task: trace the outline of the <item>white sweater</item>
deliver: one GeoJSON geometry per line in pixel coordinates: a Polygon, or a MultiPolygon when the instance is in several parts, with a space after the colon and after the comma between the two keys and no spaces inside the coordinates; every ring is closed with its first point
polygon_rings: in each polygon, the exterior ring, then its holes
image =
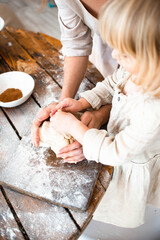
{"type": "Polygon", "coordinates": [[[140,92],[124,95],[122,91],[124,84],[129,79],[129,74],[123,68],[119,68],[113,75],[108,77],[102,82],[98,83],[94,89],[85,92],[81,94],[91,105],[94,109],[99,109],[101,105],[108,103],[112,103],[112,108],[108,125],[106,130],[91,129],[86,132],[83,143],[84,156],[89,160],[94,160],[103,164],[114,166],[114,171],[113,178],[107,190],[94,215],[94,219],[108,223],[114,224],[123,227],[136,227],[144,223],[145,208],[147,203],[154,205],[156,207],[160,207],[160,98],[152,97],[145,93],[140,92]]]}

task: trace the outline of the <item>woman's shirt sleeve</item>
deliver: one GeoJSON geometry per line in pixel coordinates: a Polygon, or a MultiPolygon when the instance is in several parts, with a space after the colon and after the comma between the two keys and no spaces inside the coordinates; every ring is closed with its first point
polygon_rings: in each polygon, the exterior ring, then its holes
{"type": "Polygon", "coordinates": [[[160,131],[160,115],[159,111],[160,99],[155,105],[151,103],[144,104],[143,108],[140,114],[135,112],[132,119],[130,124],[117,134],[114,136],[110,136],[106,130],[102,130],[92,129],[88,130],[85,135],[83,141],[83,151],[86,159],[90,160],[94,160],[97,162],[101,162],[102,164],[114,166],[121,165],[125,163],[130,161],[142,164],[151,159],[156,155],[160,153],[159,147],[160,145],[160,137],[159,139],[160,131]]]}
{"type": "Polygon", "coordinates": [[[60,25],[61,33],[61,41],[63,46],[62,50],[64,56],[87,56],[91,54],[92,48],[92,42],[91,31],[88,26],[86,26],[80,17],[76,14],[73,9],[69,7],[65,1],[58,0],[54,1],[56,2],[58,9],[58,17],[60,25]]]}

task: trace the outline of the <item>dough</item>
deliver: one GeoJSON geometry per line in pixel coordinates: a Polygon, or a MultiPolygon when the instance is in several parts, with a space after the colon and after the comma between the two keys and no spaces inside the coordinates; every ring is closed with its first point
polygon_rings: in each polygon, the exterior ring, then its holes
{"type": "MultiPolygon", "coordinates": [[[[50,121],[44,121],[42,125],[39,129],[39,132],[40,146],[47,147],[51,147],[52,150],[57,154],[61,148],[62,148],[68,145],[69,144],[73,143],[76,140],[69,134],[62,134],[58,132],[51,127],[51,125],[50,121]]],[[[74,116],[78,119],[80,120],[82,113],[80,112],[76,112],[78,113],[74,113],[74,116]]]]}
{"type": "Polygon", "coordinates": [[[47,147],[51,147],[52,150],[57,154],[61,148],[68,145],[69,144],[73,143],[76,140],[69,134],[64,134],[64,135],[58,132],[51,127],[51,123],[49,121],[45,121],[39,129],[40,146],[47,147]]]}

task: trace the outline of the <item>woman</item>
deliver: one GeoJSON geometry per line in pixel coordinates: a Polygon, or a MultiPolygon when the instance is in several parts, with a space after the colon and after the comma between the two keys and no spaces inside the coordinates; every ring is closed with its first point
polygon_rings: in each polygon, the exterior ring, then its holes
{"type": "MultiPolygon", "coordinates": [[[[64,60],[64,78],[62,91],[60,100],[61,100],[67,97],[74,97],[77,91],[86,71],[89,57],[90,55],[90,59],[95,65],[104,77],[113,72],[117,67],[117,62],[111,58],[111,48],[103,43],[98,31],[98,21],[97,19],[99,10],[102,6],[107,0],[82,0],[84,1],[76,0],[65,0],[67,1],[59,0],[55,0],[58,8],[58,14],[61,31],[61,39],[63,46],[62,50],[65,57],[64,60]]],[[[48,118],[55,108],[56,103],[53,103],[48,106],[40,111],[33,124],[32,125],[32,135],[33,141],[35,146],[39,146],[39,127],[44,120],[48,118]]],[[[90,113],[87,112],[83,115],[81,120],[89,127],[98,127],[101,125],[97,120],[97,114],[106,114],[106,110],[109,117],[110,106],[108,105],[103,107],[97,112],[97,111],[90,113]]],[[[73,145],[69,146],[74,149],[73,145]]],[[[76,148],[81,146],[75,146],[76,148]]],[[[78,144],[77,142],[73,144],[78,144]]]]}

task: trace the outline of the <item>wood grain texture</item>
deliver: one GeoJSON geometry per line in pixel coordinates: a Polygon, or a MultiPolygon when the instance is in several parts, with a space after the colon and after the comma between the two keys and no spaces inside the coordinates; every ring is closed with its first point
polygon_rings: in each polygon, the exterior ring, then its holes
{"type": "MultiPolygon", "coordinates": [[[[100,165],[94,162],[87,163],[87,160],[76,165],[64,164],[61,159],[57,159],[54,154],[50,149],[34,148],[31,142],[30,131],[31,124],[41,107],[58,100],[61,92],[63,73],[63,56],[59,51],[61,48],[61,43],[56,39],[41,33],[37,34],[29,31],[17,30],[8,27],[0,32],[0,69],[0,73],[12,70],[24,71],[33,77],[36,85],[32,97],[29,98],[27,102],[15,108],[5,109],[4,107],[0,113],[0,140],[2,143],[0,146],[1,159],[0,172],[0,181],[25,194],[20,194],[6,189],[7,195],[10,199],[20,218],[28,232],[31,239],[40,234],[48,234],[44,231],[47,229],[43,217],[38,221],[39,225],[43,231],[39,230],[35,220],[39,215],[38,211],[42,210],[46,219],[47,211],[44,209],[48,209],[51,214],[56,216],[58,222],[63,215],[64,222],[67,215],[67,224],[73,224],[73,232],[63,232],[58,230],[55,220],[50,225],[56,234],[51,238],[51,234],[49,231],[48,239],[75,239],[81,234],[91,219],[96,207],[106,190],[111,179],[113,168],[106,166],[102,166],[97,183],[96,182],[98,176],[100,165]],[[71,209],[65,210],[65,209],[46,202],[47,201],[61,205],[71,209]],[[30,227],[29,222],[33,216],[32,227],[30,227]],[[34,199],[26,195],[34,195],[34,199]],[[72,222],[75,221],[76,228],[72,222]],[[46,199],[44,201],[37,199],[46,199]]],[[[93,88],[97,81],[101,81],[102,77],[92,64],[89,64],[86,75],[78,92],[93,88]]]]}
{"type": "Polygon", "coordinates": [[[0,239],[3,240],[8,240],[15,239],[22,240],[24,239],[22,234],[18,227],[18,226],[10,209],[8,206],[6,201],[0,190],[0,239]]]}
{"type": "Polygon", "coordinates": [[[74,209],[85,211],[88,207],[93,191],[99,172],[99,164],[93,162],[83,161],[77,164],[71,164],[63,163],[62,159],[57,159],[54,153],[49,149],[41,148],[37,148],[33,147],[30,136],[24,136],[14,154],[11,158],[7,160],[4,167],[1,167],[0,181],[2,185],[6,185],[13,189],[27,194],[53,203],[58,205],[74,209]]]}
{"type": "Polygon", "coordinates": [[[48,43],[48,41],[39,34],[34,33],[29,31],[20,30],[20,29],[16,31],[12,28],[8,28],[8,30],[14,39],[19,42],[19,43],[29,54],[35,61],[39,63],[39,65],[46,69],[49,74],[58,82],[58,84],[62,85],[63,71],[63,58],[60,57],[60,55],[52,45],[48,43]]]}
{"type": "MultiPolygon", "coordinates": [[[[56,41],[48,42],[48,39],[45,39],[41,34],[37,34],[32,32],[22,30],[18,30],[16,31],[12,28],[7,28],[9,32],[16,40],[32,57],[39,65],[43,67],[52,78],[57,82],[60,87],[62,87],[63,83],[63,74],[64,58],[58,49],[62,45],[57,45],[61,43],[57,41],[56,41]],[[56,43],[55,47],[54,47],[53,43],[56,43]]],[[[95,69],[92,69],[93,65],[90,64],[90,69],[86,75],[89,77],[85,78],[84,78],[80,86],[77,95],[77,99],[80,92],[88,90],[94,87],[94,84],[91,82],[93,78],[93,71],[95,75],[95,69]],[[90,79],[90,81],[87,80],[90,79]]],[[[96,74],[96,76],[94,76],[98,78],[101,74],[96,74]]]]}
{"type": "MultiPolygon", "coordinates": [[[[23,25],[24,29],[36,32],[41,32],[45,34],[49,35],[55,38],[60,39],[61,34],[58,19],[58,11],[57,7],[51,8],[47,5],[43,8],[41,8],[42,4],[42,0],[13,0],[1,0],[0,3],[6,4],[8,6],[12,9],[19,19],[23,25]]],[[[9,26],[11,26],[17,28],[19,27],[19,24],[17,27],[13,18],[11,22],[10,20],[9,26]]]]}
{"type": "Polygon", "coordinates": [[[0,174],[3,167],[5,167],[8,162],[8,161],[12,156],[15,152],[20,142],[18,137],[14,129],[11,125],[8,120],[5,116],[1,109],[0,110],[0,174]]]}
{"type": "Polygon", "coordinates": [[[35,87],[33,95],[37,101],[41,106],[42,107],[49,104],[50,103],[58,100],[60,95],[60,87],[55,83],[50,75],[38,64],[36,62],[28,53],[28,52],[24,50],[21,45],[19,45],[9,33],[4,29],[0,34],[0,47],[1,49],[0,54],[11,69],[12,70],[16,70],[23,71],[29,74],[34,78],[35,82],[35,87]]]}
{"type": "Polygon", "coordinates": [[[50,36],[46,34],[40,32],[39,34],[41,34],[51,45],[55,47],[58,51],[61,50],[62,46],[61,41],[56,38],[50,36]]]}
{"type": "Polygon", "coordinates": [[[112,166],[108,166],[102,165],[101,172],[99,176],[99,180],[106,191],[106,189],[107,189],[112,178],[113,173],[114,169],[112,166]]]}
{"type": "Polygon", "coordinates": [[[34,239],[43,240],[47,240],[45,239],[54,240],[71,240],[75,239],[79,232],[77,227],[64,208],[58,207],[39,200],[10,190],[5,187],[5,191],[10,200],[11,203],[15,210],[17,215],[26,231],[28,235],[30,240],[36,240],[34,239]]]}
{"type": "Polygon", "coordinates": [[[94,193],[91,200],[91,203],[87,211],[83,212],[83,213],[76,211],[71,210],[71,212],[74,218],[80,227],[82,231],[83,231],[90,221],[92,217],[96,207],[97,207],[98,202],[100,201],[102,197],[105,192],[105,191],[99,181],[97,181],[96,186],[94,190],[94,193]]]}
{"type": "Polygon", "coordinates": [[[39,111],[40,109],[38,105],[35,102],[31,96],[24,104],[23,104],[14,108],[3,108],[3,110],[12,122],[18,133],[21,138],[24,136],[29,134],[31,130],[31,126],[35,117],[39,111]]]}

